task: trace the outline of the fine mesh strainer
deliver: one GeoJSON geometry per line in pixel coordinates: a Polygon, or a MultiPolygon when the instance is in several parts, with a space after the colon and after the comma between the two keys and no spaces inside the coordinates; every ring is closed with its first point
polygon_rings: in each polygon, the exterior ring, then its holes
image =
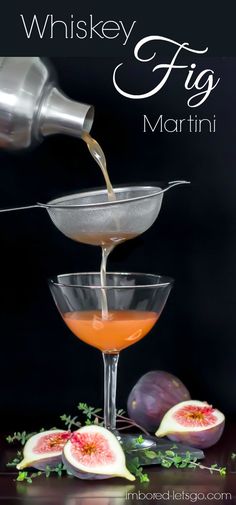
{"type": "Polygon", "coordinates": [[[52,200],[47,203],[38,203],[35,205],[0,210],[2,212],[35,208],[45,208],[55,226],[65,235],[74,240],[88,244],[104,246],[109,246],[117,244],[127,239],[132,238],[145,232],[154,222],[158,216],[161,208],[164,192],[175,186],[189,183],[186,181],[174,181],[166,183],[159,183],[156,185],[132,185],[125,187],[114,187],[116,197],[116,201],[108,201],[107,193],[106,189],[94,190],[72,194],[52,200]]]}
{"type": "Polygon", "coordinates": [[[64,235],[74,240],[88,244],[104,246],[114,245],[143,233],[152,225],[158,216],[162,203],[164,191],[176,185],[185,183],[185,181],[175,181],[167,185],[153,186],[143,186],[137,185],[126,187],[120,187],[114,188],[116,200],[108,202],[106,190],[97,190],[79,193],[55,199],[45,204],[37,204],[41,207],[46,208],[53,223],[64,235]]]}

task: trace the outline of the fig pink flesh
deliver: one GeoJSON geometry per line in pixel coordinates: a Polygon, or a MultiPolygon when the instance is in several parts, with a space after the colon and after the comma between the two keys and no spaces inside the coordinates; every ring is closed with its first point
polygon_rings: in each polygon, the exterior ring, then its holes
{"type": "Polygon", "coordinates": [[[215,414],[214,415],[215,410],[210,406],[196,406],[190,404],[183,407],[179,409],[173,414],[173,418],[181,425],[187,427],[209,427],[217,422],[217,418],[215,414]]]}
{"type": "Polygon", "coordinates": [[[71,434],[70,432],[55,433],[51,433],[44,436],[42,435],[33,449],[34,454],[39,454],[62,451],[63,448],[68,439],[70,438],[71,434]]]}
{"type": "Polygon", "coordinates": [[[71,440],[72,446],[71,451],[74,458],[79,460],[81,464],[85,466],[102,465],[108,465],[115,462],[115,457],[114,453],[110,450],[109,444],[105,437],[101,434],[97,433],[76,433],[72,435],[71,440]]]}

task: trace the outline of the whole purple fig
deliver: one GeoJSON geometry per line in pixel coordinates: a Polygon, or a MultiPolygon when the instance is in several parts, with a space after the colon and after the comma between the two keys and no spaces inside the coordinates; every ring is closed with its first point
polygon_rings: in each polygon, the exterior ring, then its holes
{"type": "Polygon", "coordinates": [[[137,423],[145,428],[150,432],[155,432],[166,412],[173,406],[183,401],[191,399],[189,392],[182,382],[176,376],[164,371],[150,371],[141,377],[129,394],[127,406],[129,417],[137,423]]]}

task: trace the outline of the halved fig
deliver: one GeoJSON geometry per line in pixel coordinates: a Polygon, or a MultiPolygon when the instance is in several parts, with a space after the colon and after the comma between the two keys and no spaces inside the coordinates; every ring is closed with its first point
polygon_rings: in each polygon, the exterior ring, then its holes
{"type": "Polygon", "coordinates": [[[62,452],[65,444],[71,436],[71,432],[63,430],[49,430],[47,431],[41,432],[32,436],[26,443],[23,450],[23,460],[17,465],[17,469],[21,470],[27,467],[32,467],[41,470],[45,470],[46,466],[52,468],[62,461],[61,460],[62,452]]]}
{"type": "Polygon", "coordinates": [[[159,428],[155,433],[157,437],[167,436],[172,441],[185,443],[201,449],[209,447],[215,444],[220,438],[223,432],[225,420],[224,414],[205,402],[194,400],[189,400],[180,403],[171,408],[164,416],[159,428]]]}
{"type": "Polygon", "coordinates": [[[125,456],[121,446],[115,435],[103,427],[94,425],[89,425],[81,428],[73,433],[63,449],[62,460],[68,471],[73,475],[81,479],[102,479],[116,477],[123,477],[131,481],[136,480],[126,467],[125,460],[125,456]]]}

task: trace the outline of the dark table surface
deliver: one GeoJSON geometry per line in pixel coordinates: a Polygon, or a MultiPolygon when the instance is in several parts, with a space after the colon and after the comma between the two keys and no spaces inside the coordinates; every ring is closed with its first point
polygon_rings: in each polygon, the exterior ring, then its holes
{"type": "Polygon", "coordinates": [[[48,478],[40,477],[34,480],[32,484],[17,482],[15,473],[5,468],[5,462],[12,458],[12,453],[2,440],[1,445],[0,499],[3,505],[35,505],[39,504],[54,505],[122,505],[126,503],[152,503],[185,504],[189,503],[236,504],[236,460],[231,459],[232,452],[236,453],[236,425],[228,425],[219,443],[212,448],[205,451],[204,465],[210,465],[216,463],[221,466],[227,466],[227,477],[222,477],[217,473],[211,475],[209,471],[197,469],[165,469],[158,466],[146,467],[150,479],[150,483],[140,484],[137,480],[134,484],[117,478],[101,481],[84,481],[74,478],[66,477],[60,478],[52,477],[48,478]],[[135,493],[130,495],[127,493],[135,493]]]}

